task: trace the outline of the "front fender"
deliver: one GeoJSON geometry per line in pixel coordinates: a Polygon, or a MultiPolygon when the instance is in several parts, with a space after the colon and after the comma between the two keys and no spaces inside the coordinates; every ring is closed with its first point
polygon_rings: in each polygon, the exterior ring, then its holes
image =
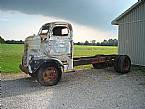
{"type": "Polygon", "coordinates": [[[40,67],[44,67],[48,65],[49,64],[53,64],[57,65],[58,68],[63,68],[64,69],[63,63],[59,60],[57,59],[41,59],[39,60],[33,60],[30,64],[31,68],[33,73],[36,73],[39,69],[40,67]]]}

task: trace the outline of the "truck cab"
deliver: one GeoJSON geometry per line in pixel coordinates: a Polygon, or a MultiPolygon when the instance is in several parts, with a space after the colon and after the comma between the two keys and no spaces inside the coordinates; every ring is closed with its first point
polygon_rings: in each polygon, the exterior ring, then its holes
{"type": "MultiPolygon", "coordinates": [[[[58,70],[62,72],[65,70],[69,70],[73,69],[73,40],[72,28],[71,24],[64,22],[50,22],[52,23],[47,23],[42,26],[39,31],[37,35],[33,35],[28,37],[25,39],[24,48],[24,52],[22,60],[22,64],[20,65],[20,69],[26,73],[32,76],[37,76],[39,72],[40,74],[40,68],[41,70],[45,69],[50,66],[52,67],[55,66],[55,70],[58,70]]],[[[54,72],[53,70],[52,72],[54,72]]],[[[49,76],[49,72],[48,75],[49,76]]],[[[51,75],[53,75],[52,73],[51,75]]],[[[49,77],[47,78],[49,79],[49,77]]]]}

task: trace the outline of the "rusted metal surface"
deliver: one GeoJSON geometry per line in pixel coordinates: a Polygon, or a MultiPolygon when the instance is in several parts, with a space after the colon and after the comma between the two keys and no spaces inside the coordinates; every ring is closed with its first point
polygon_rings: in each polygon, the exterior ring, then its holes
{"type": "Polygon", "coordinates": [[[57,71],[55,67],[49,67],[45,72],[44,74],[43,72],[43,78],[46,82],[47,81],[55,80],[57,75],[57,71]]]}
{"type": "Polygon", "coordinates": [[[74,58],[74,66],[84,65],[91,64],[99,64],[104,63],[108,66],[113,66],[114,62],[114,58],[115,59],[117,55],[95,55],[97,56],[88,57],[74,58]]]}

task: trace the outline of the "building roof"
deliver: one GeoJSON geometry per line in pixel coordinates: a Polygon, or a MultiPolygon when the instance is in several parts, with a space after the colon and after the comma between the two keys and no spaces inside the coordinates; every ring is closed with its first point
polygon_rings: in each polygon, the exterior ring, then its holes
{"type": "Polygon", "coordinates": [[[119,20],[129,13],[138,6],[144,2],[145,2],[145,0],[140,0],[132,6],[119,16],[110,23],[113,25],[118,25],[118,20],[119,20]]]}

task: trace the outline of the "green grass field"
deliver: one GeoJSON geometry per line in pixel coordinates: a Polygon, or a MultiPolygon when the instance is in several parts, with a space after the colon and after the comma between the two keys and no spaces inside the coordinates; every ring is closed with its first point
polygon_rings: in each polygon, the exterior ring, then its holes
{"type": "Polygon", "coordinates": [[[117,54],[117,47],[115,46],[86,46],[82,45],[84,46],[79,45],[75,45],[74,48],[74,57],[89,56],[93,56],[97,54],[117,54]]]}
{"type": "MultiPolygon", "coordinates": [[[[23,45],[21,44],[0,44],[0,71],[3,73],[13,73],[20,72],[19,65],[21,62],[21,60],[23,52],[23,45]]],[[[98,54],[117,54],[117,47],[109,46],[83,46],[75,45],[74,48],[74,57],[88,56],[92,56],[98,54]]]]}

